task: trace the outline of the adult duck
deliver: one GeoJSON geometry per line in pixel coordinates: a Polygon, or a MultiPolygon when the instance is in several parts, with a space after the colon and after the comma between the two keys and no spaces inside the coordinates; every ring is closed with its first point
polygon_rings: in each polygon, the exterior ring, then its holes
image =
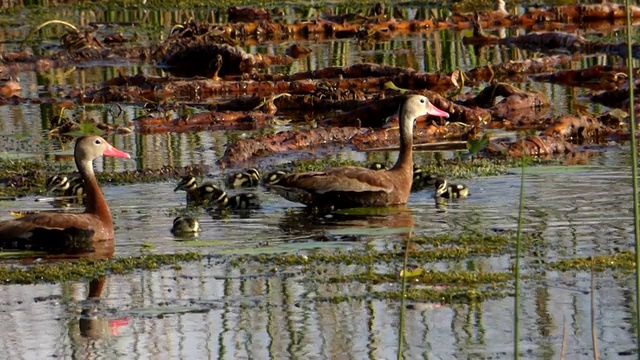
{"type": "Polygon", "coordinates": [[[400,148],[397,162],[390,170],[375,170],[367,168],[350,166],[330,168],[321,172],[311,172],[285,175],[278,182],[267,186],[273,189],[280,195],[289,200],[324,209],[397,205],[407,203],[413,179],[413,162],[412,158],[413,130],[414,122],[417,117],[425,115],[448,117],[448,113],[433,106],[426,97],[419,95],[408,95],[401,104],[398,111],[400,120],[400,148]]]}
{"type": "Polygon", "coordinates": [[[13,243],[20,247],[26,244],[41,246],[44,250],[52,248],[66,253],[64,246],[67,242],[71,243],[84,242],[91,243],[95,241],[112,240],[114,235],[111,214],[95,176],[92,164],[93,160],[101,156],[107,156],[121,158],[130,158],[129,154],[119,150],[114,147],[101,137],[93,135],[88,135],[80,138],[76,141],[74,153],[75,163],[85,183],[86,199],[86,207],[84,213],[55,212],[55,211],[30,214],[21,218],[0,223],[0,246],[13,243]],[[63,242],[56,244],[56,239],[63,242]]]}

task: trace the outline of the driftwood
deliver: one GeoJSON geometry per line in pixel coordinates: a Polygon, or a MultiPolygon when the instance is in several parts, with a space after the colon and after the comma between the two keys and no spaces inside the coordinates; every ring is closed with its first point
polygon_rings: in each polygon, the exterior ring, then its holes
{"type": "Polygon", "coordinates": [[[560,138],[547,135],[542,135],[538,136],[529,136],[522,140],[518,140],[514,142],[497,139],[490,142],[486,149],[489,154],[502,155],[506,155],[518,158],[524,156],[528,156],[545,158],[559,155],[563,155],[572,151],[574,146],[566,140],[560,138]]]}
{"type": "Polygon", "coordinates": [[[541,135],[544,135],[566,139],[573,138],[581,139],[588,137],[597,136],[602,129],[602,125],[598,119],[587,115],[577,115],[567,114],[557,118],[548,128],[542,131],[541,135]]]}
{"type": "Polygon", "coordinates": [[[303,130],[283,132],[272,135],[267,135],[259,138],[241,139],[232,144],[227,147],[222,158],[218,160],[218,164],[224,168],[233,164],[238,166],[249,159],[254,156],[260,156],[269,155],[326,143],[341,144],[347,143],[353,136],[362,132],[368,131],[368,129],[351,127],[333,127],[331,128],[319,128],[308,130],[303,130]]]}
{"type": "Polygon", "coordinates": [[[204,112],[181,118],[168,121],[164,118],[147,115],[136,119],[136,130],[141,133],[182,132],[212,130],[254,130],[263,127],[268,122],[273,120],[273,117],[260,112],[204,112]]]}

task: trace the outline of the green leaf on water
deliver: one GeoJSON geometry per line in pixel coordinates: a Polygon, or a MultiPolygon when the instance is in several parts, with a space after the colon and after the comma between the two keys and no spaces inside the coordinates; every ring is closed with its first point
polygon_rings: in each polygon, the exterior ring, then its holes
{"type": "Polygon", "coordinates": [[[417,268],[412,270],[407,269],[405,272],[405,270],[401,270],[400,273],[400,277],[416,277],[422,275],[424,272],[425,271],[421,268],[417,268]]]}
{"type": "Polygon", "coordinates": [[[386,89],[395,90],[400,92],[403,94],[410,91],[409,89],[400,88],[393,83],[392,81],[389,81],[384,84],[384,85],[386,89]]]}

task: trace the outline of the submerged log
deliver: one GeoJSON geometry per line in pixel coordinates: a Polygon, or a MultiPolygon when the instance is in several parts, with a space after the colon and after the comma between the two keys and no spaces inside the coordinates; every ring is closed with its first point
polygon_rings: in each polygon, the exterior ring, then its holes
{"type": "Polygon", "coordinates": [[[273,120],[273,117],[260,112],[203,112],[182,118],[167,121],[166,119],[147,115],[136,119],[136,128],[139,132],[144,134],[170,132],[182,132],[212,130],[253,130],[263,127],[268,122],[273,120]]]}
{"type": "Polygon", "coordinates": [[[528,156],[545,158],[569,153],[573,150],[574,146],[570,143],[563,139],[547,135],[541,135],[539,136],[529,136],[522,140],[512,141],[508,141],[497,139],[491,141],[487,148],[488,154],[501,155],[506,155],[517,158],[524,156],[528,156]]]}
{"type": "Polygon", "coordinates": [[[596,118],[586,115],[577,115],[567,114],[557,118],[548,128],[542,131],[541,135],[556,137],[564,139],[581,139],[589,137],[598,136],[602,128],[602,124],[596,118]]]}
{"type": "Polygon", "coordinates": [[[469,107],[480,107],[487,108],[493,120],[507,120],[512,123],[519,121],[519,118],[534,115],[531,110],[546,107],[550,104],[548,99],[542,94],[538,92],[525,92],[509,84],[503,83],[495,83],[484,88],[476,97],[462,102],[462,105],[469,107]],[[495,105],[494,102],[497,97],[505,98],[495,105]]]}
{"type": "Polygon", "coordinates": [[[627,79],[627,67],[615,66],[594,65],[585,69],[575,70],[570,70],[558,71],[548,74],[533,76],[534,80],[576,87],[583,87],[595,90],[610,90],[615,89],[624,84],[627,79]]]}
{"type": "Polygon", "coordinates": [[[350,127],[333,127],[331,128],[319,128],[308,130],[301,130],[282,132],[276,134],[259,137],[255,137],[248,139],[241,139],[227,147],[223,156],[217,163],[224,168],[242,163],[254,156],[262,156],[267,155],[316,146],[320,144],[342,144],[346,143],[355,135],[364,132],[369,131],[369,129],[350,127]]]}
{"type": "Polygon", "coordinates": [[[242,74],[252,71],[259,59],[239,48],[224,44],[198,44],[187,47],[181,46],[172,47],[162,59],[159,65],[166,68],[170,72],[176,76],[187,77],[201,76],[212,77],[242,74]]]}

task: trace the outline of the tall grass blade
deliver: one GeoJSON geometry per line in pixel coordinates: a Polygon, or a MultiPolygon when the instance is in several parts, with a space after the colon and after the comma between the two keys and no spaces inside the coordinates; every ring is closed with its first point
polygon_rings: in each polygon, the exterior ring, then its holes
{"type": "Polygon", "coordinates": [[[406,284],[408,276],[405,275],[408,273],[407,265],[408,263],[408,257],[412,236],[412,229],[409,233],[405,246],[405,251],[403,265],[403,269],[401,275],[402,281],[401,300],[400,317],[398,333],[398,346],[397,359],[400,360],[404,357],[402,355],[403,351],[404,337],[404,332],[405,312],[406,308],[405,304],[406,300],[406,284]]]}
{"type": "MultiPolygon", "coordinates": [[[[521,161],[521,177],[518,221],[516,247],[516,262],[514,271],[515,281],[514,314],[514,358],[519,359],[519,340],[520,336],[519,325],[519,315],[520,293],[520,269],[521,247],[522,230],[524,213],[524,193],[525,189],[524,185],[525,173],[525,157],[523,154],[521,161]]],[[[524,136],[522,140],[524,146],[524,136]]]]}
{"type": "Polygon", "coordinates": [[[592,257],[591,278],[591,307],[590,311],[591,323],[591,329],[593,352],[593,356],[594,360],[598,360],[599,356],[598,355],[599,351],[598,350],[597,335],[596,320],[595,291],[595,262],[592,257]]]}
{"type": "Polygon", "coordinates": [[[626,23],[627,33],[627,45],[628,57],[627,55],[628,74],[629,104],[631,148],[631,159],[633,190],[634,222],[635,249],[636,257],[636,340],[637,342],[636,347],[640,355],[640,264],[640,213],[638,187],[637,152],[636,129],[634,99],[633,57],[631,56],[632,52],[632,33],[635,33],[632,27],[630,5],[630,0],[625,0],[625,8],[627,19],[626,23]]]}
{"type": "Polygon", "coordinates": [[[560,358],[561,360],[565,360],[566,359],[566,355],[567,337],[567,333],[566,318],[563,323],[563,332],[562,345],[561,349],[560,358]]]}

